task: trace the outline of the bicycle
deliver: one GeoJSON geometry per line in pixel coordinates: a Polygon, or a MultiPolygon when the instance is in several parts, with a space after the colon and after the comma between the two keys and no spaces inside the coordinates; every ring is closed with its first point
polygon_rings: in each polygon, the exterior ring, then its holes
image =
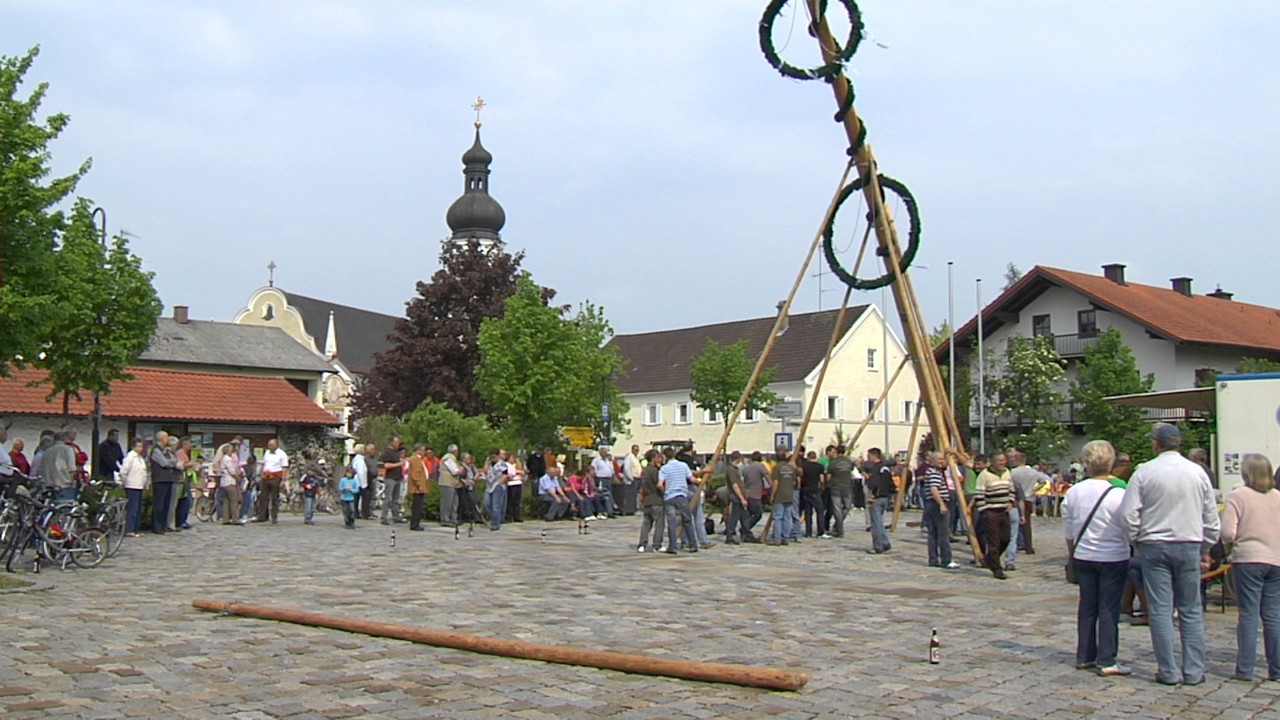
{"type": "Polygon", "coordinates": [[[218,480],[214,478],[208,478],[199,485],[193,487],[193,491],[196,496],[193,505],[193,511],[196,517],[202,522],[209,522],[213,520],[216,513],[216,495],[218,491],[218,480]]]}
{"type": "Polygon", "coordinates": [[[38,572],[41,558],[65,570],[69,562],[80,568],[95,568],[107,557],[107,534],[100,528],[87,525],[85,506],[75,502],[50,502],[57,491],[50,489],[39,491],[47,500],[36,499],[25,486],[15,489],[15,499],[19,507],[18,530],[12,535],[6,548],[6,570],[12,573],[28,547],[35,547],[34,569],[38,572]]]}
{"type": "MultiPolygon", "coordinates": [[[[104,531],[108,541],[108,557],[114,556],[123,544],[127,531],[127,499],[122,497],[111,497],[110,492],[122,486],[111,480],[91,480],[83,489],[97,491],[97,497],[90,496],[89,511],[93,518],[93,525],[104,531]]],[[[85,495],[82,489],[81,498],[85,495]]]]}

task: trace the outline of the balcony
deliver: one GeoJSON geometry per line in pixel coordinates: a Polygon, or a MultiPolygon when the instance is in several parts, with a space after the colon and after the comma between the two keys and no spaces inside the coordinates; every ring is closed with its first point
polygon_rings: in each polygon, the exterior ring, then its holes
{"type": "Polygon", "coordinates": [[[1092,333],[1055,335],[1051,336],[1054,348],[1063,359],[1076,359],[1084,357],[1085,348],[1097,342],[1097,332],[1092,333]]]}

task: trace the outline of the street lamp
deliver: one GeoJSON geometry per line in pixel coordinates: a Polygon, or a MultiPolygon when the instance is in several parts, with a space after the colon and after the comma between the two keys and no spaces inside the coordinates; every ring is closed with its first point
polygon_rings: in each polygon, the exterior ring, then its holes
{"type": "MultiPolygon", "coordinates": [[[[102,409],[100,393],[95,390],[93,411],[90,455],[92,462],[89,473],[89,477],[93,477],[97,465],[99,450],[102,409]]],[[[100,223],[100,239],[105,253],[107,246],[107,218],[105,209],[97,206],[91,213],[91,220],[98,219],[100,223]]],[[[99,315],[98,320],[99,325],[103,325],[104,319],[99,315]]]]}
{"type": "Polygon", "coordinates": [[[603,377],[601,383],[601,401],[600,408],[602,435],[602,444],[612,446],[612,427],[611,404],[608,399],[608,383],[617,381],[617,373],[611,370],[609,374],[603,377]]]}

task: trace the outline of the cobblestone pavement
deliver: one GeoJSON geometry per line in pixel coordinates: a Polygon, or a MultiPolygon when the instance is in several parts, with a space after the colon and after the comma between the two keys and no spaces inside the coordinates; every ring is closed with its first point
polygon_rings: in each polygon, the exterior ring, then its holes
{"type": "Polygon", "coordinates": [[[579,536],[573,523],[527,522],[456,539],[452,530],[433,526],[419,533],[397,524],[397,546],[390,548],[388,528],[372,522],[345,532],[337,516],[321,516],[312,527],[289,515],[277,527],[204,525],[181,535],[130,540],[118,557],[91,571],[45,571],[53,589],[0,597],[0,714],[5,717],[292,718],[392,717],[645,718],[693,717],[784,718],[834,717],[933,718],[1280,718],[1280,683],[1233,682],[1234,614],[1209,613],[1210,676],[1201,687],[1157,686],[1147,630],[1123,626],[1120,655],[1136,669],[1131,678],[1107,679],[1074,669],[1074,588],[1061,581],[1061,526],[1057,520],[1037,520],[1038,555],[1023,558],[1006,583],[970,567],[954,571],[926,568],[920,531],[901,526],[890,555],[868,556],[869,536],[809,541],[789,548],[720,545],[692,556],[636,554],[637,516],[594,523],[588,536],[579,536]],[[734,662],[804,670],[811,682],[800,692],[783,693],[500,658],[328,630],[193,611],[193,598],[235,600],[489,635],[700,660],[734,662]],[[931,627],[937,627],[944,645],[941,665],[925,662],[931,627]]]}

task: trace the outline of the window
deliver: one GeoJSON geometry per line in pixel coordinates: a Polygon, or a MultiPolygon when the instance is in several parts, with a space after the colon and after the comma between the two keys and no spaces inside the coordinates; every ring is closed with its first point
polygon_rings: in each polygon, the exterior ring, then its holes
{"type": "Polygon", "coordinates": [[[1098,331],[1096,321],[1096,310],[1092,308],[1078,311],[1078,334],[1082,337],[1092,337],[1096,336],[1098,331]]]}
{"type": "Polygon", "coordinates": [[[878,398],[867,398],[866,405],[866,415],[871,416],[875,411],[875,407],[877,403],[878,398]]]}
{"type": "Polygon", "coordinates": [[[743,411],[742,423],[753,423],[758,421],[758,412],[754,409],[749,408],[743,411]]]}
{"type": "Polygon", "coordinates": [[[877,349],[875,348],[867,348],[867,369],[873,371],[878,370],[877,349]]]}
{"type": "Polygon", "coordinates": [[[686,425],[691,423],[691,404],[688,402],[678,402],[674,404],[674,416],[673,423],[679,425],[686,425]]]}
{"type": "Polygon", "coordinates": [[[913,423],[915,419],[915,414],[917,410],[916,403],[913,401],[908,400],[903,402],[903,421],[909,423],[913,423]]]}
{"type": "Polygon", "coordinates": [[[717,411],[704,408],[702,411],[702,422],[705,424],[717,424],[721,423],[721,414],[717,411]]]}
{"type": "Polygon", "coordinates": [[[661,406],[656,403],[650,403],[645,405],[644,414],[644,425],[649,426],[662,424],[662,417],[661,406]]]}
{"type": "Polygon", "coordinates": [[[1196,387],[1211,387],[1216,380],[1219,371],[1214,368],[1200,368],[1196,370],[1194,375],[1196,387]]]}
{"type": "Polygon", "coordinates": [[[840,420],[844,419],[844,410],[843,399],[838,396],[827,396],[826,401],[826,420],[840,420]]]}
{"type": "Polygon", "coordinates": [[[1034,315],[1032,321],[1032,333],[1033,337],[1052,337],[1052,332],[1050,314],[1034,315]]]}

